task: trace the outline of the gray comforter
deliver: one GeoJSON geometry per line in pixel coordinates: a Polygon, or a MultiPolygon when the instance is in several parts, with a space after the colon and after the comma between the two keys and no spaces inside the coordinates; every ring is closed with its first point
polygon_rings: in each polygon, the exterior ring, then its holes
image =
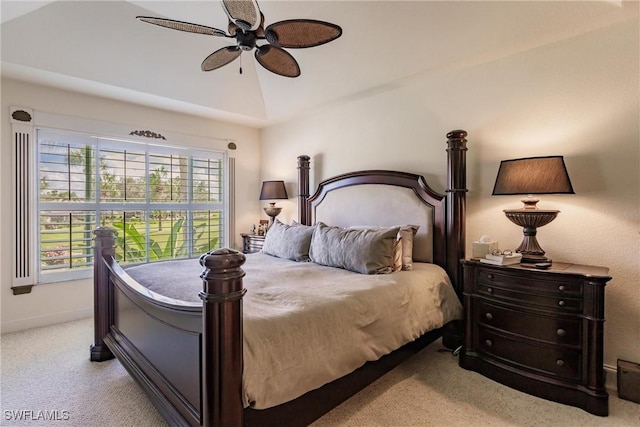
{"type": "MultiPolygon", "coordinates": [[[[390,274],[366,275],[306,262],[295,262],[258,253],[247,255],[244,283],[247,293],[243,300],[244,326],[244,377],[245,405],[260,409],[281,404],[349,373],[370,360],[375,360],[425,333],[462,316],[462,308],[444,270],[433,264],[415,263],[413,271],[402,271],[390,274]]],[[[144,286],[165,296],[188,301],[201,302],[197,296],[203,285],[198,276],[202,269],[195,259],[142,265],[125,269],[127,273],[144,286]]]]}

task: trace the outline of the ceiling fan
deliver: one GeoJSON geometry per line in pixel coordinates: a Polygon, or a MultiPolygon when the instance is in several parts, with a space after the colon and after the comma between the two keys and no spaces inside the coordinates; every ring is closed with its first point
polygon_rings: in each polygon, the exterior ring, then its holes
{"type": "Polygon", "coordinates": [[[213,27],[162,18],[142,16],[136,16],[140,21],[172,29],[193,33],[229,38],[235,38],[237,45],[224,47],[212,53],[202,62],[201,67],[202,71],[211,71],[228,64],[238,58],[243,51],[249,51],[255,49],[255,58],[263,67],[272,72],[287,77],[298,77],[300,73],[300,68],[296,60],[284,48],[304,48],[318,46],[334,40],[341,36],[342,28],[334,24],[322,21],[307,19],[295,19],[279,21],[264,28],[264,16],[255,0],[221,0],[222,6],[229,19],[228,32],[213,27]],[[257,45],[261,40],[266,40],[267,44],[257,45]]]}

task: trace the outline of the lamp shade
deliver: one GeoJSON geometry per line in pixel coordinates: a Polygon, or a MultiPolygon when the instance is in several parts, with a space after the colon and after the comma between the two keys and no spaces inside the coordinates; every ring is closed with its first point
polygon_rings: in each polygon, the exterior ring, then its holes
{"type": "Polygon", "coordinates": [[[262,183],[262,187],[260,195],[260,200],[267,200],[288,199],[288,197],[284,183],[284,181],[265,181],[262,183]]]}
{"type": "Polygon", "coordinates": [[[575,194],[562,156],[549,156],[547,157],[535,157],[507,160],[501,161],[493,190],[492,195],[542,194],[575,194]]]}

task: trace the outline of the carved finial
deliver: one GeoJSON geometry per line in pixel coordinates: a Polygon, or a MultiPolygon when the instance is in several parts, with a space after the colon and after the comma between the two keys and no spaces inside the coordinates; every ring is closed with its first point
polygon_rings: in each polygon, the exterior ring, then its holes
{"type": "Polygon", "coordinates": [[[94,235],[98,238],[104,237],[115,236],[116,233],[114,229],[109,227],[99,227],[93,230],[94,235]]]}
{"type": "Polygon", "coordinates": [[[467,150],[466,146],[467,138],[466,140],[467,132],[463,130],[454,130],[447,133],[447,138],[448,138],[447,142],[448,146],[447,151],[454,150],[467,150]]]}
{"type": "Polygon", "coordinates": [[[298,161],[298,167],[309,167],[310,160],[310,156],[306,155],[301,155],[297,157],[298,161]]]}
{"type": "Polygon", "coordinates": [[[209,270],[213,270],[216,272],[226,272],[231,270],[235,270],[245,263],[246,259],[244,254],[236,250],[225,248],[223,248],[208,252],[200,257],[199,261],[201,266],[202,266],[209,270]]]}
{"type": "Polygon", "coordinates": [[[448,139],[462,139],[466,137],[467,136],[467,132],[463,130],[453,130],[446,134],[448,139]]]}

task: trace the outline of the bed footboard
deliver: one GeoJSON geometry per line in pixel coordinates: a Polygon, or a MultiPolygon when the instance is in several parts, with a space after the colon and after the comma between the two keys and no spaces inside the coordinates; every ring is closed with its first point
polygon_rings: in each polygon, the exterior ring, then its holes
{"type": "Polygon", "coordinates": [[[203,288],[199,295],[203,305],[174,300],[155,294],[132,280],[115,262],[115,231],[107,228],[95,229],[94,256],[94,342],[90,350],[90,360],[100,362],[117,357],[120,362],[147,393],[151,401],[161,414],[173,425],[243,426],[242,357],[243,348],[242,305],[244,272],[241,268],[246,256],[234,250],[222,249],[201,256],[203,288]]]}

